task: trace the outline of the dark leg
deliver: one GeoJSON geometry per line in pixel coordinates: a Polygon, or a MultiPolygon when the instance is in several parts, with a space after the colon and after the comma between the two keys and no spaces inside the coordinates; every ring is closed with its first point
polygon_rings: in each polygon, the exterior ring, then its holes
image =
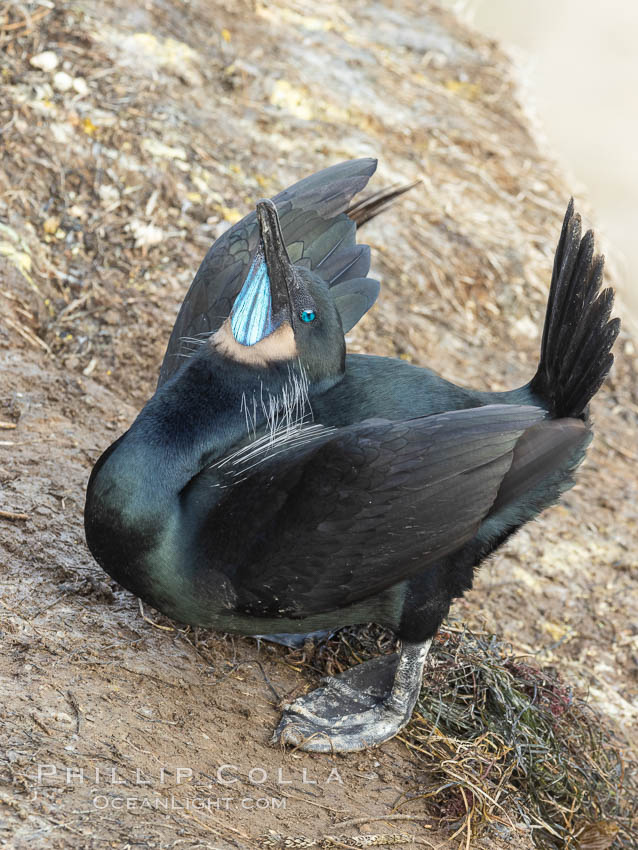
{"type": "Polygon", "coordinates": [[[420,643],[403,642],[401,652],[390,656],[382,656],[361,664],[337,676],[323,679],[324,685],[311,693],[298,699],[286,708],[273,739],[308,751],[323,752],[349,752],[376,746],[396,735],[409,721],[421,688],[423,668],[431,643],[430,639],[420,643]]]}

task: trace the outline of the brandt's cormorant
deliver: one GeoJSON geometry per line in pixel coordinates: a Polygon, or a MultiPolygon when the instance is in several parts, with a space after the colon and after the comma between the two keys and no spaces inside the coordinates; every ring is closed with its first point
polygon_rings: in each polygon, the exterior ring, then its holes
{"type": "Polygon", "coordinates": [[[355,224],[346,214],[353,196],[363,188],[377,165],[373,159],[363,159],[334,166],[297,183],[232,227],[209,250],[181,307],[161,369],[158,387],[133,424],[97,461],[89,482],[85,512],[86,537],[94,557],[112,577],[153,606],[181,622],[244,634],[301,633],[374,621],[393,629],[401,641],[401,653],[360,664],[286,707],[276,738],[315,751],[350,751],[382,743],[406,725],[417,698],[428,648],[453,599],[471,587],[474,568],[524,523],[535,517],[569,488],[591,438],[588,405],[610,369],[619,320],[610,320],[613,292],[601,289],[603,262],[570,203],[557,247],[537,373],[527,385],[509,392],[482,392],[454,385],[427,369],[383,356],[346,355],[344,335],[375,302],[379,284],[368,278],[369,248],[355,243],[355,224]]]}

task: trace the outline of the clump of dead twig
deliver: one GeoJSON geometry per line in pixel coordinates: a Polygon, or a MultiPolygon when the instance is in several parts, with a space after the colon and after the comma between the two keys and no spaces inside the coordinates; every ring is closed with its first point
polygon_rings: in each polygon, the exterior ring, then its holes
{"type": "MultiPolygon", "coordinates": [[[[411,722],[400,737],[427,771],[427,784],[398,803],[397,809],[419,799],[444,822],[469,839],[489,826],[501,831],[521,824],[531,831],[537,847],[585,849],[638,848],[638,765],[625,762],[620,742],[607,722],[573,692],[553,671],[539,668],[532,660],[517,656],[495,636],[450,630],[441,632],[433,645],[421,695],[411,722]]],[[[363,629],[345,629],[317,650],[312,661],[326,672],[336,673],[379,652],[393,651],[395,641],[390,633],[371,625],[363,629]]]]}

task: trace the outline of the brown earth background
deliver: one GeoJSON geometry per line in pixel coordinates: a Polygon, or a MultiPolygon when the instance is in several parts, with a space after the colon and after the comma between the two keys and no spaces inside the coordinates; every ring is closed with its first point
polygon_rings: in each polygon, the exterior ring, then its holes
{"type": "MultiPolygon", "coordinates": [[[[459,847],[425,813],[419,793],[427,778],[399,739],[368,753],[330,757],[280,751],[268,744],[280,701],[316,683],[318,676],[285,649],[172,624],[114,585],[92,561],[83,539],[82,508],[88,473],[100,453],[127,427],[152,390],[177,308],[204,253],[215,237],[265,197],[320,168],[351,157],[378,155],[380,164],[371,188],[422,178],[421,185],[364,229],[383,288],[378,305],[348,337],[350,350],[397,356],[432,368],[458,383],[497,390],[517,386],[533,374],[555,242],[571,188],[532,134],[508,60],[499,47],[436,6],[404,0],[392,4],[293,0],[267,2],[43,2],[0,5],[0,600],[0,843],[5,848],[255,848],[269,830],[310,841],[329,835],[408,833],[426,847],[459,847]],[[220,800],[212,810],[188,807],[196,797],[220,800]],[[169,809],[142,807],[141,798],[170,800],[169,809]],[[413,819],[379,820],[400,813],[413,819]]],[[[634,341],[624,332],[618,340],[615,369],[592,406],[597,434],[575,490],[509,542],[480,574],[474,590],[453,607],[452,619],[498,635],[559,673],[634,742],[638,723],[637,453],[638,361],[634,341]]],[[[509,832],[472,839],[471,847],[531,847],[524,824],[510,824],[509,832]]]]}

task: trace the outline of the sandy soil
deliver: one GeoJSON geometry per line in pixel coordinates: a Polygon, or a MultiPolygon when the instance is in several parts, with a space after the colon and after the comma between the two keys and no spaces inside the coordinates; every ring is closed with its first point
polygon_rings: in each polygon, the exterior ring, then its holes
{"type": "MultiPolygon", "coordinates": [[[[0,507],[0,623],[4,651],[0,657],[0,842],[7,847],[257,847],[268,832],[314,840],[330,835],[411,833],[423,846],[458,847],[426,814],[418,792],[426,780],[399,740],[364,754],[331,758],[284,752],[268,744],[280,702],[317,681],[284,650],[245,639],[183,629],[146,609],[99,571],[85,547],[82,526],[83,491],[92,465],[151,393],[175,312],[200,259],[213,238],[260,198],[325,165],[353,156],[375,154],[382,160],[375,186],[422,176],[423,185],[365,229],[384,288],[379,305],[352,335],[351,350],[393,354],[431,367],[462,383],[497,389],[521,384],[533,372],[554,245],[569,190],[528,129],[507,61],[495,44],[465,29],[448,13],[405,0],[392,7],[283,0],[266,4],[150,3],[138,7],[114,0],[0,7],[0,42],[6,61],[0,71],[0,507]],[[36,58],[52,50],[57,67],[36,58]],[[387,818],[341,826],[355,818],[387,818]]],[[[453,617],[498,634],[558,670],[635,741],[638,716],[637,447],[638,382],[635,343],[623,334],[614,372],[592,407],[598,432],[577,486],[561,503],[515,537],[480,575],[474,590],[454,607],[453,617]]],[[[501,838],[490,834],[472,842],[472,847],[531,846],[522,824],[501,838]]]]}

